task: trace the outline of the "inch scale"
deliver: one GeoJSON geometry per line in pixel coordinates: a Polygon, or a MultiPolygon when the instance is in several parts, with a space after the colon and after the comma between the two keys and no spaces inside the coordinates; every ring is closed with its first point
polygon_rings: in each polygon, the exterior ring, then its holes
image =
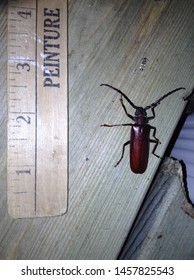
{"type": "Polygon", "coordinates": [[[67,209],[67,138],[67,126],[68,122],[67,103],[67,0],[61,0],[56,1],[50,0],[32,0],[24,1],[10,0],[8,12],[8,153],[7,168],[8,210],[11,216],[15,218],[53,216],[65,213],[67,209]]]}

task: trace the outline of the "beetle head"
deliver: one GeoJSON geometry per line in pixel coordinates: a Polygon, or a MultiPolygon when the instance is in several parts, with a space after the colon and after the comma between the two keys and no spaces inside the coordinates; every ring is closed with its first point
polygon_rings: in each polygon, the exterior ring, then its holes
{"type": "Polygon", "coordinates": [[[136,107],[135,116],[147,116],[146,110],[142,107],[136,107]]]}

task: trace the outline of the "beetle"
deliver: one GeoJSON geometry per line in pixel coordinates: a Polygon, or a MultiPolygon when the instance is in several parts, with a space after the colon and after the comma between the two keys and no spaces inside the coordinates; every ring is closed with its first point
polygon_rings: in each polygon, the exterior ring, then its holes
{"type": "Polygon", "coordinates": [[[148,124],[149,121],[155,118],[155,113],[154,108],[159,105],[162,100],[175,92],[186,88],[183,87],[177,88],[167,93],[151,104],[143,108],[135,105],[122,91],[108,84],[102,84],[99,86],[106,86],[116,91],[121,94],[120,101],[122,106],[127,116],[134,121],[134,124],[128,123],[124,124],[120,124],[110,125],[106,124],[100,125],[105,127],[122,126],[131,126],[131,133],[130,140],[123,144],[122,152],[121,157],[117,163],[116,163],[115,167],[120,163],[123,158],[126,146],[130,144],[130,165],[132,172],[137,173],[135,174],[140,174],[144,173],[147,168],[149,155],[149,149],[150,143],[155,143],[154,148],[153,146],[152,154],[158,158],[162,158],[155,153],[157,147],[160,142],[156,135],[156,127],[152,126],[148,124]],[[127,110],[123,102],[123,96],[127,100],[130,105],[136,110],[134,116],[130,115],[127,110]],[[151,116],[147,116],[147,110],[151,108],[152,114],[151,116]],[[153,130],[153,134],[152,135],[153,139],[150,139],[150,131],[153,130]]]}

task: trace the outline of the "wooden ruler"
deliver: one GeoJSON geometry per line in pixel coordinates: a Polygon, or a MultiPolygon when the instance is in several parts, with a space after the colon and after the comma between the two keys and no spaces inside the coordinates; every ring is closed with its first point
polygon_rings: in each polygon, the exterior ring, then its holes
{"type": "Polygon", "coordinates": [[[25,1],[17,0],[10,0],[8,14],[8,158],[7,162],[8,176],[7,180],[8,188],[8,209],[10,214],[13,218],[52,216],[65,213],[67,209],[67,153],[67,125],[68,121],[67,114],[67,0],[29,0],[25,1]]]}

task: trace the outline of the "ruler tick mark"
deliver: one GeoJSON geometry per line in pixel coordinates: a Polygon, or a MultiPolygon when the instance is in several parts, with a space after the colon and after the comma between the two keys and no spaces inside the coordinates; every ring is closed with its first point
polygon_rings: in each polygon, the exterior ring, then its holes
{"type": "Polygon", "coordinates": [[[21,74],[21,72],[11,72],[11,71],[8,73],[15,74],[21,74]]]}
{"type": "Polygon", "coordinates": [[[11,6],[9,7],[16,9],[14,8],[19,9],[27,9],[34,10],[37,8],[31,7],[17,6],[11,6]]]}
{"type": "Polygon", "coordinates": [[[12,31],[8,33],[11,33],[9,34],[19,35],[23,35],[27,36],[29,34],[26,32],[16,32],[12,31]]]}
{"type": "Polygon", "coordinates": [[[27,141],[29,139],[25,138],[12,138],[9,140],[14,141],[27,141]]]}
{"type": "Polygon", "coordinates": [[[20,88],[27,88],[27,86],[21,85],[11,85],[11,87],[20,88]]]}
{"type": "MultiPolygon", "coordinates": [[[[23,58],[9,58],[9,61],[22,61],[35,62],[35,60],[31,59],[26,59],[22,57],[23,58]]],[[[14,66],[13,65],[13,67],[14,67],[14,66]]]]}
{"type": "MultiPolygon", "coordinates": [[[[17,22],[21,22],[21,20],[15,19],[9,19],[9,21],[13,21],[12,22],[14,21],[17,22]]],[[[12,28],[16,26],[11,26],[12,28]]]]}
{"type": "Polygon", "coordinates": [[[15,194],[27,194],[27,192],[22,191],[24,192],[20,191],[22,192],[17,191],[19,192],[12,192],[15,194]]]}
{"type": "Polygon", "coordinates": [[[22,46],[20,45],[9,45],[9,47],[13,47],[20,48],[22,46]]]}
{"type": "Polygon", "coordinates": [[[33,114],[34,116],[35,112],[17,112],[13,111],[9,113],[16,114],[33,114]]]}

